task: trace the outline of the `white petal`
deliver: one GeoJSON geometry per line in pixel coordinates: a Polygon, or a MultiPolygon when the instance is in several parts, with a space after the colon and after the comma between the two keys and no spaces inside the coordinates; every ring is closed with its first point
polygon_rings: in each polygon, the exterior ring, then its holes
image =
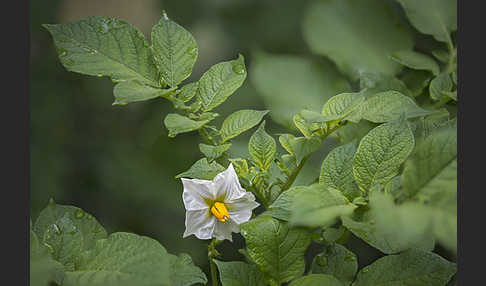
{"type": "Polygon", "coordinates": [[[183,200],[186,210],[196,210],[205,209],[209,208],[205,200],[205,198],[215,199],[212,191],[213,187],[213,183],[207,180],[191,179],[181,178],[182,183],[184,188],[183,193],[183,200]]]}
{"type": "Polygon", "coordinates": [[[232,242],[232,232],[239,233],[240,231],[239,225],[238,225],[230,219],[229,221],[223,222],[225,223],[217,221],[215,227],[213,235],[217,240],[222,240],[227,239],[232,242]]]}
{"type": "Polygon", "coordinates": [[[185,223],[186,229],[183,235],[183,239],[184,238],[192,234],[194,234],[197,238],[202,239],[211,239],[215,228],[216,221],[217,221],[215,217],[209,213],[208,209],[204,210],[186,211],[186,218],[185,223]]]}
{"type": "Polygon", "coordinates": [[[232,164],[230,164],[226,170],[216,175],[213,180],[214,186],[216,193],[216,197],[220,197],[224,196],[225,200],[226,201],[239,198],[243,196],[246,191],[242,188],[240,184],[236,173],[232,164]]]}
{"type": "Polygon", "coordinates": [[[250,219],[252,214],[252,210],[258,207],[259,203],[256,202],[253,194],[249,192],[246,192],[243,197],[225,203],[227,207],[230,218],[234,220],[238,224],[244,223],[250,219]]]}

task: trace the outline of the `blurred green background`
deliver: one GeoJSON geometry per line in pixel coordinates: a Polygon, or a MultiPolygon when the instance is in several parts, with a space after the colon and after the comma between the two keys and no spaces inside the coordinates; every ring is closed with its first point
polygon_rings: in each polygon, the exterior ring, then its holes
{"type": "MultiPolygon", "coordinates": [[[[343,77],[329,60],[312,55],[303,37],[301,29],[303,12],[309,1],[213,0],[162,1],[158,0],[32,0],[30,4],[30,198],[31,219],[35,219],[51,198],[61,204],[75,205],[94,215],[109,232],[124,231],[150,236],[158,240],[172,253],[189,253],[197,265],[208,273],[206,248],[207,242],[191,237],[183,239],[185,212],[182,201],[182,184],[173,177],[186,170],[201,157],[198,147],[200,140],[196,132],[180,135],[169,139],[161,120],[172,108],[171,104],[163,99],[113,107],[113,83],[107,78],[90,77],[66,71],[58,59],[51,35],[40,25],[44,23],[63,23],[93,15],[118,17],[136,26],[148,37],[152,26],[158,21],[163,9],[174,20],[193,34],[199,46],[199,56],[192,75],[186,82],[196,81],[212,64],[236,58],[239,52],[244,55],[249,74],[243,86],[215,111],[220,114],[219,122],[234,111],[245,108],[266,109],[265,104],[279,107],[271,111],[272,118],[281,124],[290,124],[287,119],[302,108],[318,109],[331,96],[355,86],[343,77]],[[281,54],[279,63],[274,63],[270,54],[281,54]],[[288,82],[286,86],[281,86],[280,81],[288,82]],[[257,59],[261,66],[255,68],[257,59]]],[[[318,175],[320,164],[327,151],[337,143],[331,139],[309,162],[296,183],[309,183],[318,175]]],[[[349,246],[360,258],[360,265],[366,265],[378,257],[379,253],[359,240],[351,240],[349,246]]],[[[247,156],[246,142],[253,131],[249,131],[234,142],[231,152],[236,156],[247,156]]],[[[225,259],[239,259],[243,257],[226,241],[222,246],[225,259]]],[[[286,130],[267,116],[267,129],[272,135],[286,130]]],[[[234,241],[239,248],[244,246],[239,234],[234,241]]],[[[314,244],[310,252],[318,250],[314,244]]]]}

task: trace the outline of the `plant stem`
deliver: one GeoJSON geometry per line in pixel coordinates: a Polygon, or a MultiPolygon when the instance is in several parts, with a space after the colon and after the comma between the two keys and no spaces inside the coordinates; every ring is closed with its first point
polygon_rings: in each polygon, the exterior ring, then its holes
{"type": "Polygon", "coordinates": [[[213,238],[213,239],[209,245],[208,246],[208,258],[210,265],[210,270],[211,276],[212,286],[218,286],[218,282],[216,265],[215,264],[213,260],[213,258],[217,257],[219,254],[215,248],[217,242],[215,238],[213,238]]]}
{"type": "Polygon", "coordinates": [[[309,158],[310,158],[311,154],[305,156],[298,165],[294,172],[290,175],[286,183],[282,186],[281,191],[282,192],[290,188],[297,176],[300,172],[302,168],[309,158]]]}

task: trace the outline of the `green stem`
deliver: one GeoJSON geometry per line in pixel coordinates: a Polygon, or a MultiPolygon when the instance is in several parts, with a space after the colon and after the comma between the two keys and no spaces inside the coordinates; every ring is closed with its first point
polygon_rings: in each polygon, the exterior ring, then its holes
{"type": "MultiPolygon", "coordinates": [[[[294,182],[303,167],[312,154],[312,153],[303,158],[300,163],[297,167],[291,174],[285,184],[282,186],[281,191],[282,192],[290,188],[294,182]]],[[[321,137],[322,141],[322,142],[331,134],[338,129],[345,125],[338,124],[321,137]]]]}
{"type": "Polygon", "coordinates": [[[213,260],[213,258],[217,257],[219,254],[215,248],[215,247],[218,243],[216,239],[214,238],[208,246],[208,258],[210,265],[210,270],[211,276],[212,286],[218,286],[218,282],[216,265],[213,260]]]}
{"type": "Polygon", "coordinates": [[[290,188],[293,183],[300,172],[302,168],[309,158],[310,158],[311,154],[309,154],[302,159],[300,163],[294,171],[289,177],[286,183],[282,186],[281,191],[282,192],[290,188]]]}

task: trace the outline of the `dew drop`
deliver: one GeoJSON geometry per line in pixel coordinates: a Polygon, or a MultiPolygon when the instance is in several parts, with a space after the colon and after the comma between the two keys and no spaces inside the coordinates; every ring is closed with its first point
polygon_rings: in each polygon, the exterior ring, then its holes
{"type": "Polygon", "coordinates": [[[245,72],[245,67],[243,65],[239,64],[233,64],[232,69],[235,73],[240,74],[244,74],[245,72]]]}
{"type": "Polygon", "coordinates": [[[364,273],[366,273],[370,270],[368,268],[364,268],[362,271],[364,273]]]}
{"type": "Polygon", "coordinates": [[[61,234],[61,230],[59,226],[57,224],[53,224],[53,227],[55,234],[59,235],[61,234]]]}
{"type": "Polygon", "coordinates": [[[84,211],[80,210],[76,210],[75,212],[75,216],[77,219],[81,219],[83,218],[85,214],[84,211]]]}
{"type": "Polygon", "coordinates": [[[54,206],[56,204],[53,198],[50,198],[49,200],[49,204],[50,206],[54,206]]]}
{"type": "Polygon", "coordinates": [[[85,217],[89,220],[93,219],[93,216],[90,214],[89,214],[85,217]]]}
{"type": "Polygon", "coordinates": [[[103,77],[103,74],[97,74],[97,77],[103,77]]]}
{"type": "Polygon", "coordinates": [[[162,10],[162,16],[164,20],[169,20],[168,16],[165,10],[162,10]]]}

